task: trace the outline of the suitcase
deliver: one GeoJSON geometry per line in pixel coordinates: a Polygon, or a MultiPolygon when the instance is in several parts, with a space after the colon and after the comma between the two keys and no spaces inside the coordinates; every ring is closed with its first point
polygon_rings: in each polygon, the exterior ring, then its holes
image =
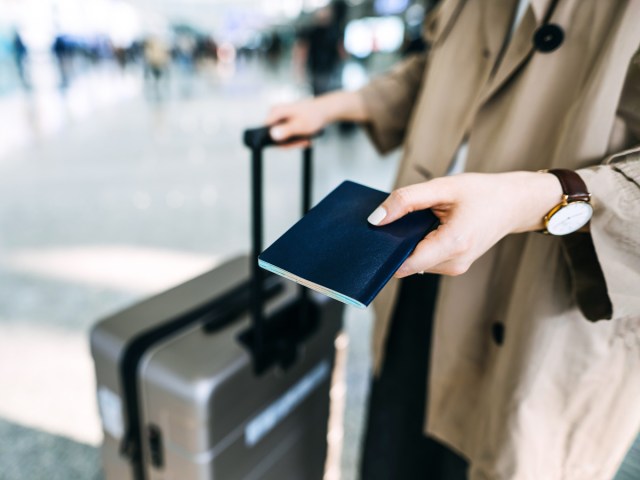
{"type": "MultiPolygon", "coordinates": [[[[106,480],[149,480],[322,479],[325,465],[331,374],[335,360],[335,340],[342,327],[343,305],[257,268],[257,256],[262,247],[262,148],[272,144],[267,127],[245,131],[244,142],[252,150],[252,220],[253,240],[251,257],[238,257],[200,276],[100,321],[91,331],[91,350],[95,365],[98,402],[104,436],[101,452],[106,480]]],[[[303,151],[303,211],[310,207],[311,169],[311,148],[303,151]]]]}

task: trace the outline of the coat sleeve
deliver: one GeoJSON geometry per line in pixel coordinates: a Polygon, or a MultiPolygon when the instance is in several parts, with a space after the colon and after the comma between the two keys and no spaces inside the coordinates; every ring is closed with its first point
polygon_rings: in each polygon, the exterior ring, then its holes
{"type": "Polygon", "coordinates": [[[578,170],[592,195],[594,214],[590,224],[590,235],[571,235],[564,239],[565,249],[572,270],[576,298],[585,316],[591,320],[618,318],[640,312],[640,148],[610,159],[606,164],[591,168],[578,170]]]}
{"type": "Polygon", "coordinates": [[[374,145],[380,153],[387,153],[403,143],[405,135],[429,62],[428,50],[446,37],[447,33],[451,28],[466,0],[440,0],[435,7],[431,9],[425,18],[423,25],[423,36],[428,48],[426,53],[415,55],[407,59],[387,74],[377,77],[359,91],[363,99],[371,120],[365,126],[374,145]]]}
{"type": "Polygon", "coordinates": [[[618,112],[636,146],[611,156],[598,166],[578,170],[592,195],[594,215],[590,223],[590,234],[569,235],[564,240],[566,253],[572,272],[577,301],[585,316],[591,320],[619,318],[640,312],[640,49],[634,56],[627,74],[619,105],[618,112]]]}
{"type": "MultiPolygon", "coordinates": [[[[388,73],[377,77],[359,91],[363,99],[369,115],[370,120],[365,126],[374,145],[380,153],[387,153],[403,143],[408,124],[427,69],[429,56],[427,52],[410,57],[398,65],[388,73]]],[[[424,20],[423,29],[423,36],[429,48],[437,43],[444,35],[456,18],[459,8],[463,4],[462,0],[441,0],[429,13],[424,20]]]]}
{"type": "Polygon", "coordinates": [[[411,57],[401,63],[388,73],[375,78],[359,91],[364,101],[370,120],[365,127],[376,149],[381,153],[387,153],[402,144],[405,136],[407,125],[415,103],[427,63],[427,54],[423,53],[411,57]]]}

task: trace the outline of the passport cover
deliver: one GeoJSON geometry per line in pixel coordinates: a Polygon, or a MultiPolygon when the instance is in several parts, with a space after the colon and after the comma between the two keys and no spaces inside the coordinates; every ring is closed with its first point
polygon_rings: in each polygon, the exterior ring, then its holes
{"type": "Polygon", "coordinates": [[[346,180],[323,199],[258,257],[259,266],[342,302],[361,308],[368,306],[426,234],[438,226],[438,218],[429,210],[413,212],[388,225],[377,227],[369,224],[366,218],[388,197],[387,193],[346,180]]]}

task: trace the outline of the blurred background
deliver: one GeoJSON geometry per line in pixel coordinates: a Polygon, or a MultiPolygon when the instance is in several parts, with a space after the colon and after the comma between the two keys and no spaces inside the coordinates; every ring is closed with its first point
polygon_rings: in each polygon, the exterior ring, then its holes
{"type": "MultiPolygon", "coordinates": [[[[0,0],[0,479],[100,479],[101,428],[95,400],[95,379],[88,344],[88,331],[101,317],[190,278],[249,248],[249,161],[240,140],[242,129],[262,124],[270,106],[339,88],[356,89],[406,55],[424,49],[420,36],[421,21],[434,1],[373,0],[0,0]]],[[[386,190],[392,185],[398,154],[380,159],[360,129],[347,123],[333,126],[316,142],[314,192],[316,202],[346,178],[386,190]]],[[[369,340],[372,324],[371,311],[346,310],[347,352],[346,389],[339,399],[344,407],[339,478],[355,479],[369,378],[369,340]]],[[[269,151],[266,168],[266,243],[283,233],[299,216],[299,151],[269,151]]]]}

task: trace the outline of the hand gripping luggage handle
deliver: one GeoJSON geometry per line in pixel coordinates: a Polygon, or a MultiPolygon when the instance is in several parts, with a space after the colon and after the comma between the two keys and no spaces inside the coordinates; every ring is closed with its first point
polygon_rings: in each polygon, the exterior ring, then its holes
{"type": "Polygon", "coordinates": [[[283,146],[297,142],[311,139],[322,135],[323,131],[322,130],[310,136],[293,136],[288,138],[283,142],[278,142],[273,139],[270,134],[270,130],[273,126],[264,126],[262,127],[252,128],[244,131],[243,138],[243,142],[249,149],[262,149],[269,146],[274,146],[278,145],[283,146]]]}
{"type": "MultiPolygon", "coordinates": [[[[297,141],[309,139],[311,137],[290,137],[286,142],[280,143],[274,141],[270,135],[270,125],[246,130],[243,135],[244,144],[252,150],[252,178],[251,182],[252,202],[252,250],[251,254],[252,280],[252,291],[251,312],[254,328],[256,353],[260,356],[264,350],[263,314],[264,298],[264,271],[258,266],[258,255],[262,252],[263,227],[262,202],[263,204],[262,179],[262,152],[265,147],[276,145],[284,145],[297,141]]],[[[303,216],[311,207],[312,155],[312,147],[306,147],[303,151],[302,184],[302,212],[303,216]]],[[[303,287],[300,294],[304,313],[308,292],[303,287]]]]}

